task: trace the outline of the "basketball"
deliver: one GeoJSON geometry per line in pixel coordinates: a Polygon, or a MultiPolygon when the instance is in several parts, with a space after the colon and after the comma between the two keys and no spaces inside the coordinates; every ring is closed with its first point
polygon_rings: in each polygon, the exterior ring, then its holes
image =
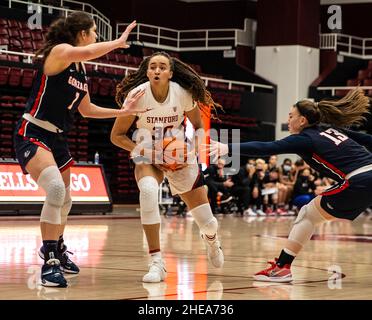
{"type": "Polygon", "coordinates": [[[187,162],[188,146],[186,142],[175,137],[168,137],[163,139],[163,161],[166,166],[171,170],[175,170],[179,164],[183,164],[187,162]]]}

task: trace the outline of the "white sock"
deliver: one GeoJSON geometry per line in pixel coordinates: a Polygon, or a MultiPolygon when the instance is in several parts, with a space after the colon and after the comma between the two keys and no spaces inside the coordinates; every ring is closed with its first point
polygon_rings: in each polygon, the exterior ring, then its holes
{"type": "Polygon", "coordinates": [[[157,260],[162,260],[162,255],[161,251],[157,251],[159,252],[152,253],[150,254],[152,261],[157,260]]]}

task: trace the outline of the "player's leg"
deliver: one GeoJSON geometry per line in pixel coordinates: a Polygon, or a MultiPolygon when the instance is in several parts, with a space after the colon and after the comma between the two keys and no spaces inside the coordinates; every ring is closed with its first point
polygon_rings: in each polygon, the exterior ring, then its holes
{"type": "MultiPolygon", "coordinates": [[[[65,245],[63,236],[68,216],[70,212],[72,205],[70,190],[70,172],[72,171],[68,168],[61,173],[64,182],[65,188],[65,196],[62,208],[61,209],[61,224],[58,232],[59,236],[57,245],[58,257],[61,263],[61,270],[67,273],[76,274],[80,271],[79,267],[69,258],[69,254],[73,254],[67,250],[67,246],[65,245]]],[[[44,247],[42,246],[39,251],[40,258],[44,256],[44,247]]]]}
{"type": "Polygon", "coordinates": [[[61,210],[65,196],[65,186],[61,175],[56,164],[52,153],[41,147],[37,147],[35,155],[27,162],[26,169],[41,188],[43,188],[46,194],[46,198],[41,213],[40,222],[44,251],[44,264],[42,267],[41,277],[42,285],[47,286],[66,287],[67,283],[60,270],[60,262],[58,259],[57,245],[61,220],[61,210]]]}
{"type": "Polygon", "coordinates": [[[160,245],[160,216],[158,199],[159,185],[163,179],[163,173],[158,169],[151,165],[143,164],[137,164],[135,168],[135,175],[138,187],[140,191],[140,210],[142,226],[146,236],[151,261],[149,267],[149,272],[143,276],[143,282],[159,282],[164,280],[166,276],[165,264],[163,260],[160,245]]]}
{"type": "Polygon", "coordinates": [[[321,196],[317,196],[317,197],[301,208],[288,237],[287,243],[281,252],[278,259],[274,262],[270,262],[271,266],[270,267],[259,272],[254,275],[254,279],[259,281],[288,282],[292,281],[292,276],[290,268],[293,261],[303,247],[310,239],[316,226],[330,220],[337,219],[334,217],[327,213],[320,205],[321,196]]]}
{"type": "Polygon", "coordinates": [[[208,257],[211,263],[216,267],[222,267],[224,262],[224,257],[222,249],[219,242],[217,233],[218,229],[218,224],[217,220],[213,215],[208,199],[206,190],[204,186],[201,186],[197,188],[192,190],[185,193],[180,194],[180,196],[187,205],[195,220],[200,229],[201,235],[207,245],[208,257]]]}

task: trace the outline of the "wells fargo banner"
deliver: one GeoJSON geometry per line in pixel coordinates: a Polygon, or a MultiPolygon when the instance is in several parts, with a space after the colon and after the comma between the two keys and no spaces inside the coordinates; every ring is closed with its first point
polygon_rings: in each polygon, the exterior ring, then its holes
{"type": "MultiPolygon", "coordinates": [[[[13,202],[40,202],[45,200],[45,193],[43,189],[38,187],[35,181],[28,175],[24,175],[19,165],[15,163],[0,163],[0,203],[13,202]]],[[[95,203],[110,202],[109,196],[101,166],[89,165],[78,165],[71,168],[71,182],[70,182],[72,201],[75,202],[86,202],[95,203]]]]}

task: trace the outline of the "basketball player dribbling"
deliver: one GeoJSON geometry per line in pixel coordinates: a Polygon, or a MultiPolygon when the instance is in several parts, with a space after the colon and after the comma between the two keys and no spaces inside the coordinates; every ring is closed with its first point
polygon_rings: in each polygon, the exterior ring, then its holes
{"type": "Polygon", "coordinates": [[[138,70],[124,79],[117,89],[117,101],[119,106],[139,90],[144,90],[145,94],[138,101],[137,108],[151,108],[152,110],[142,114],[133,115],[117,119],[112,129],[111,139],[114,144],[131,152],[131,156],[136,164],[135,169],[135,176],[140,193],[140,209],[141,221],[147,240],[150,257],[149,271],[143,277],[143,282],[158,283],[165,280],[167,273],[160,246],[160,217],[158,201],[158,195],[159,185],[166,175],[173,195],[178,194],[187,205],[193,216],[200,230],[202,237],[206,243],[209,261],[216,267],[222,267],[224,260],[223,254],[217,234],[218,224],[217,219],[213,216],[204,185],[204,179],[197,163],[179,164],[177,170],[171,171],[164,165],[156,164],[153,145],[149,146],[147,152],[136,153],[136,145],[127,134],[133,123],[139,129],[147,129],[152,136],[164,133],[164,137],[173,129],[182,128],[185,114],[196,130],[203,128],[203,124],[198,105],[195,100],[210,106],[214,103],[202,80],[195,71],[186,64],[164,52],[158,52],[143,60],[138,70]],[[137,163],[136,158],[140,158],[150,153],[150,163],[137,163]]]}
{"type": "Polygon", "coordinates": [[[41,211],[40,224],[43,244],[38,253],[44,260],[41,272],[41,282],[42,286],[67,287],[67,282],[62,272],[78,274],[80,270],[78,266],[69,259],[67,247],[64,243],[63,234],[72,203],[70,193],[70,168],[74,162],[70,154],[67,144],[67,133],[73,125],[73,114],[78,110],[84,117],[97,118],[110,118],[122,116],[142,111],[135,108],[137,100],[142,96],[144,92],[139,92],[126,102],[125,106],[120,110],[99,107],[91,103],[86,78],[85,70],[81,62],[97,58],[117,48],[127,48],[126,40],[130,32],[135,26],[135,22],[130,24],[120,38],[112,41],[96,43],[96,25],[91,16],[83,12],[74,12],[69,17],[59,19],[50,25],[44,45],[36,54],[36,60],[40,62],[38,71],[25,111],[16,128],[14,138],[14,142],[17,159],[24,173],[29,174],[46,193],[46,198],[41,211]]]}

